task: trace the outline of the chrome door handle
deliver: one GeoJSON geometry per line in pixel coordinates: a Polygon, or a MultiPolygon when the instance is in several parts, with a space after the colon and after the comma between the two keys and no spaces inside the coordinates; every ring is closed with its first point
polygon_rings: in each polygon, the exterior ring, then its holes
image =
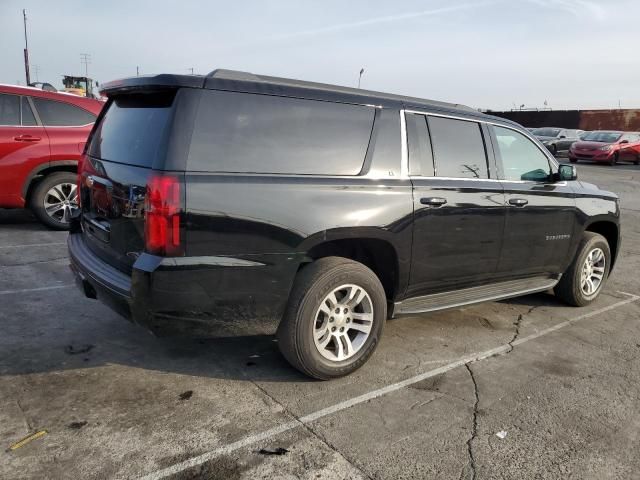
{"type": "Polygon", "coordinates": [[[517,207],[523,207],[528,204],[528,200],[527,200],[523,198],[513,198],[509,199],[509,204],[513,205],[517,207]]]}
{"type": "Polygon", "coordinates": [[[434,206],[435,207],[439,207],[447,203],[447,199],[440,197],[426,197],[420,199],[420,203],[424,205],[434,206]]]}

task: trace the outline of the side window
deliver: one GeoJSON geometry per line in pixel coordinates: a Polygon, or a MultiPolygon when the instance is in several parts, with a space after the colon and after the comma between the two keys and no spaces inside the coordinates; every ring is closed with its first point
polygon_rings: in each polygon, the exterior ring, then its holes
{"type": "Polygon", "coordinates": [[[30,105],[28,101],[27,97],[21,96],[21,110],[22,126],[35,126],[37,123],[30,105]]]}
{"type": "Polygon", "coordinates": [[[89,124],[94,122],[96,117],[91,113],[73,105],[57,101],[36,97],[32,97],[37,111],[44,126],[80,126],[89,124]]]}
{"type": "Polygon", "coordinates": [[[374,143],[368,146],[370,149],[373,145],[373,153],[371,161],[371,168],[369,173],[378,177],[396,177],[400,175],[401,161],[401,141],[400,116],[398,110],[385,108],[380,111],[379,118],[375,120],[378,124],[378,133],[374,143]]]}
{"type": "Polygon", "coordinates": [[[497,140],[499,153],[502,161],[503,170],[505,179],[510,180],[539,181],[544,181],[548,180],[550,172],[550,166],[547,158],[535,144],[525,136],[518,132],[513,130],[501,127],[492,127],[495,133],[497,140]]]}
{"type": "Polygon", "coordinates": [[[434,171],[433,158],[426,119],[424,115],[405,113],[407,138],[409,161],[409,174],[420,176],[434,176],[434,171]]]}
{"type": "Polygon", "coordinates": [[[480,124],[476,122],[429,116],[428,121],[429,130],[433,147],[433,151],[436,175],[440,177],[469,178],[484,179],[488,178],[487,158],[483,139],[480,124]]]}
{"type": "Polygon", "coordinates": [[[362,169],[373,126],[374,111],[372,107],[254,94],[214,91],[204,91],[196,119],[188,160],[188,169],[194,171],[286,174],[333,175],[358,175],[362,169]]]}
{"type": "Polygon", "coordinates": [[[20,105],[19,103],[20,97],[16,95],[0,94],[0,125],[13,126],[20,126],[20,105]]]}

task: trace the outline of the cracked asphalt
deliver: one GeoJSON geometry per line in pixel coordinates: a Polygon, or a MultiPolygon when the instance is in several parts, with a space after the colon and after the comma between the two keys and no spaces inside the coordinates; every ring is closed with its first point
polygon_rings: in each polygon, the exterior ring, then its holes
{"type": "Polygon", "coordinates": [[[378,351],[366,366],[347,378],[329,382],[313,382],[292,369],[280,356],[272,336],[258,330],[208,338],[156,338],[123,320],[97,302],[85,299],[76,289],[67,265],[64,233],[47,231],[26,211],[0,211],[0,478],[25,479],[57,478],[285,479],[515,479],[640,479],[640,302],[630,295],[640,295],[640,167],[623,165],[614,167],[578,164],[579,177],[621,194],[623,211],[623,248],[617,265],[600,300],[586,308],[567,307],[548,293],[389,321],[378,351]],[[4,450],[24,437],[45,429],[47,433],[10,452],[4,450]]]}

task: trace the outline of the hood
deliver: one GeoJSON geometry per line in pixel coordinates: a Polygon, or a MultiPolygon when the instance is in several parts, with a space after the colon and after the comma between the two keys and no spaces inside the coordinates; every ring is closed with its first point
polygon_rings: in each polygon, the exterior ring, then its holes
{"type": "Polygon", "coordinates": [[[593,192],[591,193],[596,194],[601,197],[607,197],[612,199],[619,198],[617,194],[606,190],[600,189],[597,185],[583,181],[579,180],[577,182],[582,189],[588,192],[593,192]]]}
{"type": "Polygon", "coordinates": [[[608,142],[603,142],[583,141],[578,141],[573,144],[573,148],[576,149],[576,148],[581,149],[589,149],[591,150],[599,148],[606,145],[611,145],[614,143],[608,142]]]}

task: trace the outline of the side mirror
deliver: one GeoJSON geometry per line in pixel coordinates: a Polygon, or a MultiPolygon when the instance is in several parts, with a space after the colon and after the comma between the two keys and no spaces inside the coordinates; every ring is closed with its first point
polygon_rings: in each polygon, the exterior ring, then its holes
{"type": "Polygon", "coordinates": [[[563,135],[562,135],[558,138],[563,139],[567,137],[563,135]]]}
{"type": "Polygon", "coordinates": [[[577,170],[574,165],[566,164],[560,164],[558,169],[558,173],[557,175],[558,181],[573,181],[577,179],[577,170]]]}
{"type": "Polygon", "coordinates": [[[619,143],[622,144],[627,144],[630,142],[627,140],[623,140],[619,143]]]}

